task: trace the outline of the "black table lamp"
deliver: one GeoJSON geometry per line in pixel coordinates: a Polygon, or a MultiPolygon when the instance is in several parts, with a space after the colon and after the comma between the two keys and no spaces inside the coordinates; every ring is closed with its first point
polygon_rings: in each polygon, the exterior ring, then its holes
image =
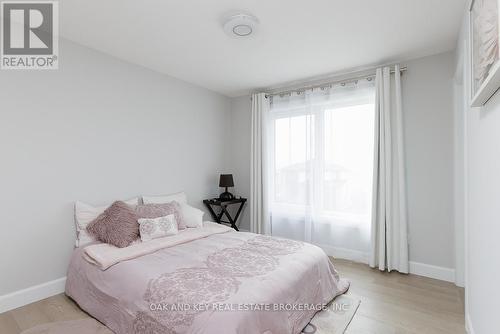
{"type": "Polygon", "coordinates": [[[229,192],[228,191],[228,187],[233,187],[234,183],[232,174],[221,174],[220,176],[219,187],[221,187],[225,188],[225,192],[221,193],[219,197],[219,199],[224,200],[230,200],[234,199],[234,195],[229,192]]]}

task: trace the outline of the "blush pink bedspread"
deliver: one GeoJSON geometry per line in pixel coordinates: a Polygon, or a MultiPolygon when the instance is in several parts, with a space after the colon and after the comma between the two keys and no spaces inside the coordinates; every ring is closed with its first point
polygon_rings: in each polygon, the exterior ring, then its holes
{"type": "Polygon", "coordinates": [[[248,233],[230,231],[226,233],[216,233],[118,263],[103,271],[84,259],[81,248],[74,250],[67,276],[66,294],[76,301],[81,308],[119,334],[132,333],[179,334],[183,333],[226,334],[299,334],[316,312],[316,305],[326,304],[349,288],[349,282],[340,278],[329,259],[321,249],[310,244],[248,233]]]}

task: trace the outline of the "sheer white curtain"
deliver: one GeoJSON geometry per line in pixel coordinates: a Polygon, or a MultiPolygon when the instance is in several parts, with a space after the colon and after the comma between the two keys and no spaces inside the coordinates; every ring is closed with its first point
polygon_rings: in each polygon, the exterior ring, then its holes
{"type": "Polygon", "coordinates": [[[375,152],[372,224],[372,244],[370,260],[370,265],[381,270],[396,270],[403,273],[408,273],[408,250],[406,194],[404,158],[401,83],[401,74],[399,66],[395,66],[394,74],[391,74],[391,68],[387,67],[376,70],[376,93],[375,152]]]}
{"type": "Polygon", "coordinates": [[[325,250],[348,249],[361,254],[368,254],[370,249],[370,238],[374,144],[375,100],[375,86],[373,80],[364,79],[359,81],[331,87],[272,97],[266,132],[267,163],[265,168],[268,178],[267,187],[271,234],[278,236],[307,241],[322,246],[325,250]]]}

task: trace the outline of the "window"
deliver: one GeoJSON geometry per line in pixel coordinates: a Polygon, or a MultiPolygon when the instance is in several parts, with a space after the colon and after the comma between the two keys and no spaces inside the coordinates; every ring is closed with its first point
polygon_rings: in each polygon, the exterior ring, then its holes
{"type": "Polygon", "coordinates": [[[363,104],[342,108],[325,110],[324,119],[324,159],[318,162],[323,165],[320,184],[322,204],[321,208],[323,215],[343,215],[354,220],[366,221],[370,219],[371,208],[374,148],[374,117],[375,113],[374,104],[363,104]]]}
{"type": "Polygon", "coordinates": [[[269,152],[269,179],[270,209],[274,222],[281,217],[288,219],[303,216],[315,223],[363,225],[369,226],[371,217],[372,182],[373,174],[375,112],[374,101],[374,89],[371,84],[361,89],[357,85],[353,87],[342,87],[316,96],[312,93],[308,96],[293,98],[280,97],[273,99],[269,124],[268,146],[269,152]]]}
{"type": "Polygon", "coordinates": [[[310,188],[310,176],[308,172],[311,163],[315,158],[314,153],[314,149],[310,150],[311,144],[311,140],[314,139],[314,115],[303,115],[276,119],[274,124],[275,128],[275,165],[274,178],[275,182],[274,193],[274,199],[276,203],[300,205],[310,205],[310,198],[307,190],[310,188]]]}

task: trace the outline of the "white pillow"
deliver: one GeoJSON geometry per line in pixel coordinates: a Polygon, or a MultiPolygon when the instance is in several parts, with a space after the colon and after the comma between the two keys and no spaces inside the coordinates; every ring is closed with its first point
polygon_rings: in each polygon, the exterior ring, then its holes
{"type": "MultiPolygon", "coordinates": [[[[75,202],[75,221],[77,233],[76,247],[82,247],[96,240],[88,234],[86,230],[87,225],[91,222],[107,209],[112,203],[108,205],[102,206],[93,206],[89,204],[79,201],[75,202]]],[[[139,198],[137,197],[131,199],[123,202],[129,205],[134,206],[138,205],[139,198]]]]}
{"type": "Polygon", "coordinates": [[[173,194],[157,196],[144,196],[142,197],[144,205],[145,204],[158,204],[169,203],[173,201],[175,201],[179,203],[180,204],[186,204],[187,202],[187,197],[185,193],[183,192],[179,192],[173,194]]]}
{"type": "Polygon", "coordinates": [[[202,227],[203,225],[203,217],[204,213],[203,211],[184,203],[185,204],[180,204],[181,209],[183,217],[187,227],[190,228],[195,228],[202,227]]]}
{"type": "Polygon", "coordinates": [[[149,241],[153,239],[174,235],[178,233],[177,223],[173,214],[169,215],[152,219],[142,218],[138,220],[141,240],[144,242],[149,241]]]}

